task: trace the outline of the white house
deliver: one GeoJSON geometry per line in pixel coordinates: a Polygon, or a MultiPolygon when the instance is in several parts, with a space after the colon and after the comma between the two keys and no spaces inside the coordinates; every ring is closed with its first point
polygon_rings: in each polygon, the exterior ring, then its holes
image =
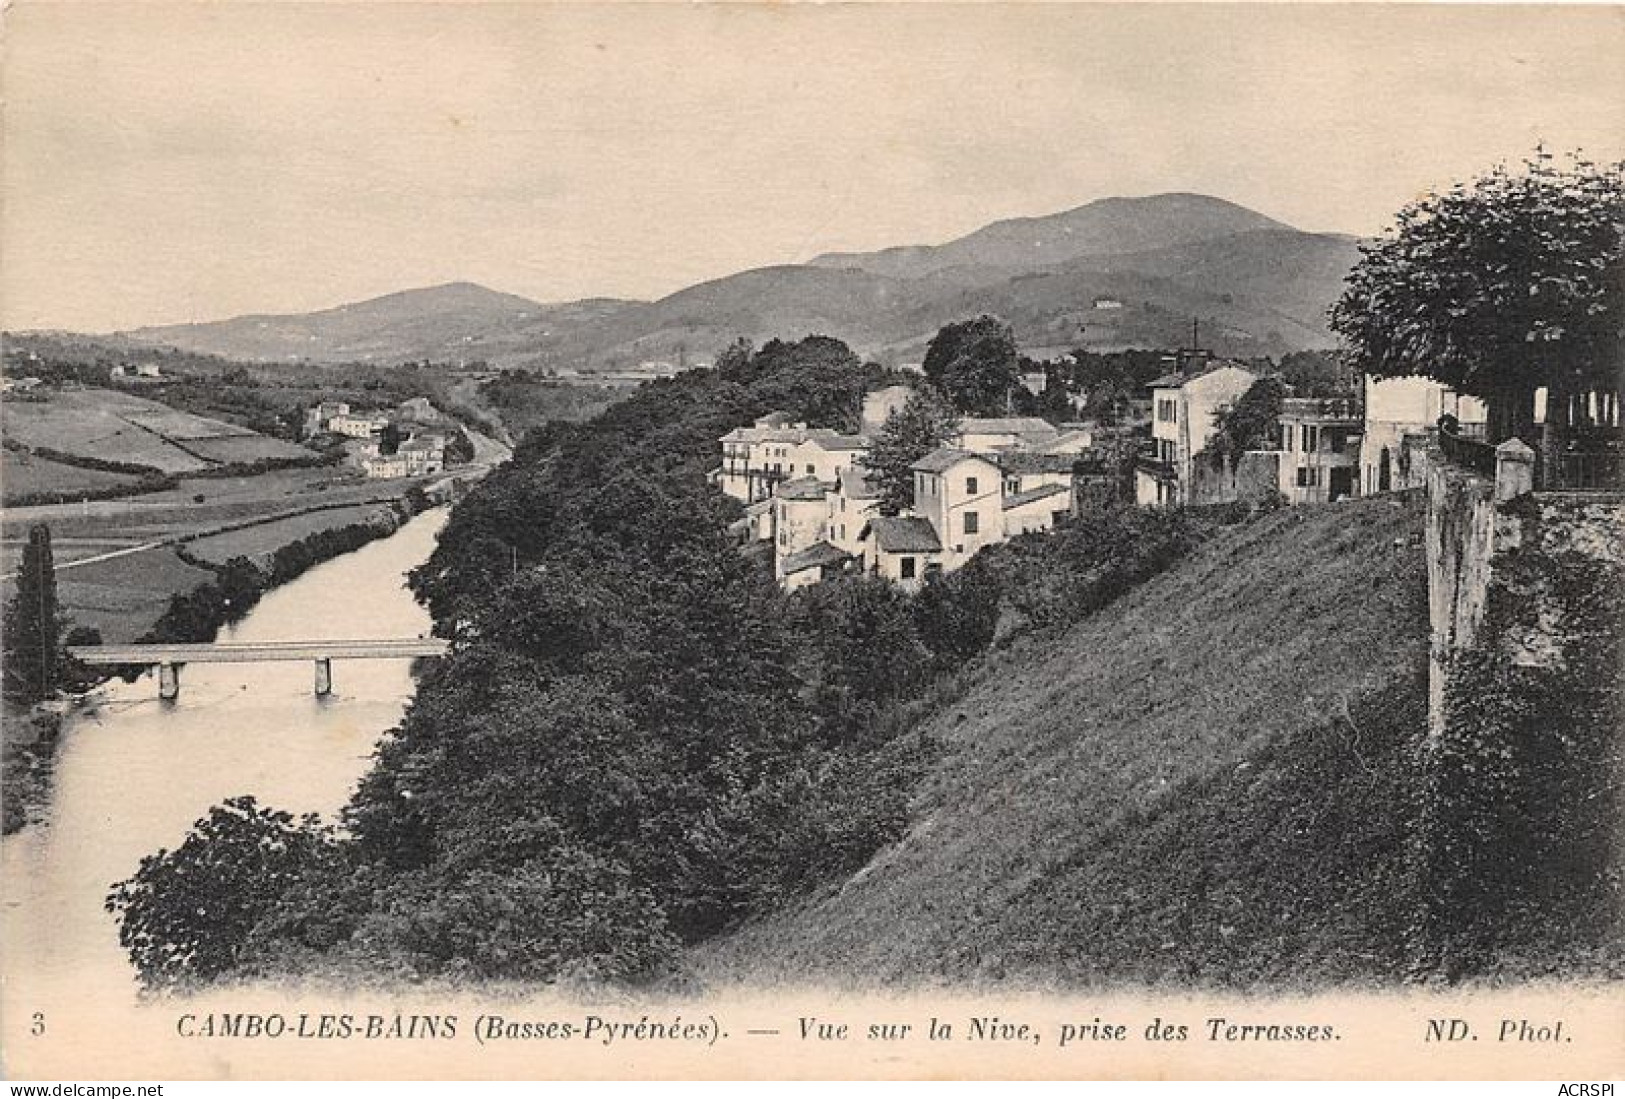
{"type": "Polygon", "coordinates": [[[797,477],[813,477],[824,482],[835,482],[843,470],[853,467],[869,449],[869,440],[863,435],[845,435],[829,429],[807,429],[797,442],[790,444],[785,452],[788,472],[797,477]]]}
{"type": "Polygon", "coordinates": [[[1070,513],[1072,504],[1072,489],[1071,485],[1045,484],[1017,493],[1006,493],[1002,499],[1003,522],[1006,538],[1013,538],[1021,534],[1052,529],[1060,517],[1070,513]]]}
{"type": "Polygon", "coordinates": [[[955,432],[948,440],[951,446],[961,450],[982,453],[1013,448],[1038,449],[1055,441],[1060,435],[1059,430],[1045,420],[1031,417],[1012,417],[1008,418],[965,418],[960,421],[955,432]]]}
{"type": "Polygon", "coordinates": [[[365,458],[362,463],[363,472],[368,479],[389,479],[409,476],[406,456],[398,453],[394,455],[381,455],[365,458]]]}
{"type": "Polygon", "coordinates": [[[1279,421],[1278,491],[1291,504],[1333,501],[1358,495],[1358,468],[1362,420],[1359,402],[1351,398],[1283,398],[1279,421]]]}
{"type": "Polygon", "coordinates": [[[826,496],[835,486],[812,477],[801,477],[779,483],[774,487],[773,509],[775,574],[781,582],[785,577],[787,562],[796,555],[824,540],[827,516],[826,496]]]}
{"type": "Polygon", "coordinates": [[[1167,505],[1191,503],[1194,460],[1212,437],[1216,412],[1236,402],[1257,380],[1255,373],[1223,360],[1211,360],[1190,373],[1174,373],[1157,379],[1148,386],[1152,394],[1152,435],[1156,450],[1155,456],[1140,459],[1135,471],[1136,501],[1142,505],[1167,505]]]}
{"type": "Polygon", "coordinates": [[[826,539],[838,548],[855,556],[862,552],[858,540],[865,524],[879,513],[880,491],[861,468],[851,467],[841,470],[835,491],[827,495],[826,539]]]}
{"type": "Polygon", "coordinates": [[[307,437],[329,430],[329,425],[333,418],[347,416],[351,408],[346,402],[330,401],[323,401],[307,410],[304,427],[304,432],[307,437]]]}
{"type": "Polygon", "coordinates": [[[931,522],[919,517],[876,517],[869,520],[858,537],[862,548],[862,567],[866,573],[878,576],[898,584],[906,590],[915,590],[927,575],[942,568],[942,545],[931,522]]]}
{"type": "Polygon", "coordinates": [[[1361,495],[1367,495],[1404,487],[1399,467],[1406,435],[1421,435],[1437,427],[1441,415],[1455,416],[1464,435],[1483,435],[1488,409],[1480,399],[1457,395],[1451,388],[1423,375],[1381,379],[1368,375],[1364,378],[1364,419],[1359,458],[1361,495]]]}
{"type": "Polygon", "coordinates": [[[808,430],[805,424],[789,424],[784,413],[771,413],[757,419],[752,426],[734,429],[720,439],[723,456],[717,483],[724,493],[747,504],[769,497],[775,483],[794,477],[789,449],[803,440],[808,430]]]}
{"type": "Polygon", "coordinates": [[[444,469],[445,438],[437,434],[415,435],[398,447],[398,455],[405,460],[408,476],[423,476],[437,474],[444,469]]]}
{"type": "Polygon", "coordinates": [[[781,584],[788,590],[796,590],[815,584],[846,570],[854,556],[821,539],[810,547],[790,555],[782,560],[779,567],[781,584]]]}
{"type": "Polygon", "coordinates": [[[912,465],[916,492],[913,513],[933,526],[941,547],[941,563],[945,571],[955,570],[985,545],[1004,541],[1003,508],[1003,472],[990,458],[953,448],[940,448],[912,465]]]}
{"type": "Polygon", "coordinates": [[[380,433],[389,422],[389,418],[382,414],[357,414],[343,413],[326,420],[326,430],[347,437],[364,439],[374,434],[380,433]]]}

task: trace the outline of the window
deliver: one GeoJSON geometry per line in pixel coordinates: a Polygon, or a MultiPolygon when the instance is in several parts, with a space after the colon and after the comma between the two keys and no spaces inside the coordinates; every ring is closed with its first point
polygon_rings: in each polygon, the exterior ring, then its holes
{"type": "Polygon", "coordinates": [[[979,527],[979,518],[977,513],[973,511],[968,511],[963,513],[963,533],[969,535],[978,533],[979,527]]]}
{"type": "Polygon", "coordinates": [[[915,578],[916,574],[916,559],[913,557],[902,557],[899,562],[900,578],[906,580],[915,578]]]}
{"type": "Polygon", "coordinates": [[[1177,423],[1177,401],[1170,398],[1160,398],[1157,403],[1158,407],[1158,421],[1166,423],[1177,423]]]}
{"type": "Polygon", "coordinates": [[[1302,450],[1306,452],[1313,452],[1319,450],[1319,438],[1320,430],[1317,425],[1302,425],[1302,450]]]}
{"type": "Polygon", "coordinates": [[[973,496],[978,493],[978,481],[974,476],[966,479],[966,493],[973,496]]]}
{"type": "Polygon", "coordinates": [[[1297,469],[1297,486],[1302,487],[1310,487],[1317,486],[1320,482],[1320,471],[1319,467],[1304,466],[1297,469]]]}
{"type": "Polygon", "coordinates": [[[807,475],[812,475],[815,471],[814,464],[808,463],[805,468],[807,475]]]}

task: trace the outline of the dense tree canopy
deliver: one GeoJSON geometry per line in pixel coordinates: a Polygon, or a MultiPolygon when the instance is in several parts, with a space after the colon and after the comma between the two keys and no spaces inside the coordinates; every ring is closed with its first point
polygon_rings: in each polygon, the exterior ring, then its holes
{"type": "Polygon", "coordinates": [[[972,320],[947,325],[940,330],[930,343],[923,364],[924,373],[960,411],[970,415],[992,416],[1003,415],[1008,411],[1020,386],[1020,359],[1013,331],[1009,325],[992,316],[984,315],[972,320]]]}
{"type": "Polygon", "coordinates": [[[914,483],[911,467],[918,460],[943,445],[957,427],[959,416],[954,407],[933,389],[917,389],[902,408],[893,410],[872,442],[871,448],[860,460],[880,490],[880,510],[887,515],[897,515],[914,504],[914,483]]]}
{"type": "Polygon", "coordinates": [[[1424,373],[1460,391],[1488,399],[1502,434],[1523,429],[1532,421],[1533,391],[1544,385],[1557,394],[1617,383],[1625,319],[1625,164],[1597,165],[1575,158],[1566,166],[1539,152],[1518,171],[1501,165],[1475,180],[1403,207],[1388,234],[1366,245],[1330,318],[1359,367],[1382,377],[1424,373]]]}
{"type": "Polygon", "coordinates": [[[1280,380],[1272,377],[1258,379],[1234,404],[1220,409],[1214,417],[1214,430],[1205,449],[1214,467],[1220,469],[1237,462],[1245,451],[1252,449],[1273,449],[1279,432],[1279,420],[1285,388],[1280,380]]]}
{"type": "Polygon", "coordinates": [[[49,527],[37,523],[30,530],[17,577],[15,593],[5,612],[3,640],[4,689],[7,697],[26,704],[50,697],[58,684],[59,640],[63,626],[59,609],[49,527]]]}
{"type": "Polygon", "coordinates": [[[1026,620],[1058,623],[1100,604],[1177,551],[1140,525],[1103,543],[1084,530],[1063,541],[1032,534],[1003,547],[1009,563],[933,579],[917,597],[876,579],[849,575],[791,594],[727,533],[741,509],[708,481],[724,433],[770,411],[833,427],[856,417],[864,391],[893,380],[834,341],[816,337],[794,343],[772,342],[720,371],[696,371],[644,386],[591,422],[536,430],[456,507],[430,560],[411,576],[452,650],[426,673],[401,725],[384,738],[336,832],[240,801],[216,809],[176,851],[158,853],[112,896],[124,943],[148,983],[163,986],[233,974],[300,971],[476,978],[642,980],[658,975],[680,950],[856,871],[905,829],[917,779],[934,749],[919,725],[938,674],[957,674],[992,641],[1004,609],[1028,583],[1056,597],[1024,604],[1026,620]]]}

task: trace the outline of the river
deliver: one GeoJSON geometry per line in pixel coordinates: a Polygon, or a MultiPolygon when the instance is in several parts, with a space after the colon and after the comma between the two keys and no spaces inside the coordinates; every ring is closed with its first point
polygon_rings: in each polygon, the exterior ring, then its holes
{"type": "MultiPolygon", "coordinates": [[[[180,699],[164,704],[152,673],[130,685],[117,680],[98,691],[98,705],[65,721],[46,819],[0,842],[7,1008],[22,1008],[27,986],[36,981],[55,988],[96,989],[102,996],[136,996],[135,974],[118,944],[116,922],[101,906],[110,885],[133,874],[143,856],[179,844],[192,823],[225,798],[244,794],[293,813],[316,812],[331,818],[348,799],[381,734],[398,722],[414,690],[408,661],[339,659],[333,663],[333,695],[319,699],[314,694],[311,663],[193,664],[182,671],[180,699]]],[[[447,516],[444,508],[418,515],[393,535],[319,566],[265,596],[243,621],[220,632],[222,641],[415,637],[430,630],[430,618],[404,587],[404,573],[427,557],[447,516]]]]}

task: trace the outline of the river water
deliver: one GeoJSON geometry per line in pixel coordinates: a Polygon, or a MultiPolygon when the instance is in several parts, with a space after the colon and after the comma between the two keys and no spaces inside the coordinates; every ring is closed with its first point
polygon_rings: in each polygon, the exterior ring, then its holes
{"type": "MultiPolygon", "coordinates": [[[[409,662],[400,660],[338,660],[333,662],[333,695],[315,698],[312,663],[194,664],[182,669],[179,700],[161,703],[152,673],[129,685],[117,680],[99,691],[100,705],[65,722],[47,818],[0,843],[4,895],[0,923],[5,952],[6,998],[16,1008],[28,984],[96,990],[102,995],[135,997],[135,976],[117,942],[116,921],[101,907],[110,885],[133,874],[143,856],[181,843],[191,824],[225,798],[250,793],[264,805],[331,818],[348,799],[380,735],[398,722],[414,688],[409,662]]],[[[427,557],[446,516],[443,508],[416,516],[392,536],[321,565],[266,596],[243,621],[220,632],[219,641],[416,637],[430,630],[430,618],[404,587],[404,573],[427,557]]]]}

